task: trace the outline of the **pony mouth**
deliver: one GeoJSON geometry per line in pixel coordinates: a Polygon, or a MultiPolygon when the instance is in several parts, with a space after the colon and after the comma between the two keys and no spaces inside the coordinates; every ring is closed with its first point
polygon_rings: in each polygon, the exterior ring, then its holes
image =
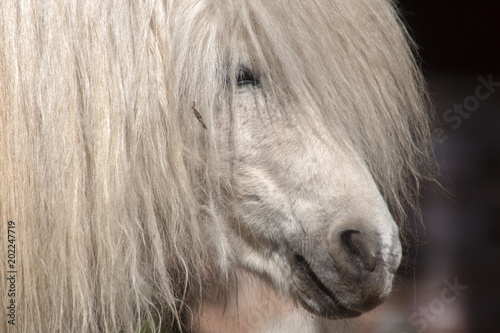
{"type": "Polygon", "coordinates": [[[335,319],[349,318],[356,317],[363,313],[359,311],[350,309],[343,305],[333,291],[329,289],[313,271],[309,263],[301,254],[294,253],[296,273],[298,279],[295,293],[300,303],[305,309],[314,314],[325,317],[335,319]]]}

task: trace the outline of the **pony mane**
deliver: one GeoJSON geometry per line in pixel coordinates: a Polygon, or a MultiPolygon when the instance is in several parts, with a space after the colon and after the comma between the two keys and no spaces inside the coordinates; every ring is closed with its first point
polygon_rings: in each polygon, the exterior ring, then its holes
{"type": "MultiPolygon", "coordinates": [[[[7,220],[16,222],[17,304],[17,330],[42,332],[63,331],[99,332],[138,331],[146,321],[154,331],[176,322],[209,291],[218,290],[230,279],[234,259],[225,228],[231,192],[231,176],[217,166],[225,148],[218,140],[216,121],[219,112],[233,112],[229,101],[235,92],[229,79],[244,59],[261,77],[266,94],[280,101],[280,110],[314,128],[317,122],[326,123],[338,139],[349,143],[363,157],[397,220],[403,225],[406,207],[417,207],[419,184],[429,163],[430,141],[423,82],[413,59],[408,37],[389,0],[330,1],[200,0],[172,1],[143,0],[127,3],[97,0],[84,2],[0,2],[0,175],[1,257],[7,258],[7,220]],[[192,113],[193,101],[208,127],[205,131],[192,113]]],[[[7,271],[4,264],[0,269],[0,285],[6,286],[7,271]]],[[[0,330],[11,329],[2,310],[0,330]]],[[[1,306],[6,309],[8,300],[4,295],[1,306]]]]}

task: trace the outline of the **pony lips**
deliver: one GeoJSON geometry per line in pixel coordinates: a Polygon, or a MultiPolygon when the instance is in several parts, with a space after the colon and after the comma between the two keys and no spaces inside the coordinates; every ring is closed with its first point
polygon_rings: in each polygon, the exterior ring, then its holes
{"type": "Polygon", "coordinates": [[[350,309],[341,304],[340,302],[333,292],[326,287],[310,267],[309,263],[299,254],[295,254],[295,256],[297,263],[296,273],[299,278],[295,288],[296,292],[299,296],[299,299],[304,306],[312,312],[320,315],[337,319],[355,317],[361,315],[362,312],[350,309]],[[303,289],[303,284],[310,286],[303,289]]]}

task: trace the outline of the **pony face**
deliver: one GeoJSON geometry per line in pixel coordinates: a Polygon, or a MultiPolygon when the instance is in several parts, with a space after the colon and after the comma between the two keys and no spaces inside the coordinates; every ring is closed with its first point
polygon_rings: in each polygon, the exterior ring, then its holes
{"type": "Polygon", "coordinates": [[[299,106],[289,101],[281,105],[266,93],[269,83],[245,65],[245,73],[238,72],[232,104],[232,117],[226,117],[219,126],[231,149],[226,168],[230,170],[234,200],[232,205],[233,215],[229,222],[232,244],[240,266],[269,280],[284,293],[299,301],[305,308],[316,314],[333,318],[352,317],[371,309],[382,302],[390,293],[395,272],[401,260],[401,248],[398,229],[365,163],[349,144],[338,139],[321,122],[303,123],[288,115],[297,113],[299,106]]]}
{"type": "Polygon", "coordinates": [[[208,122],[206,131],[196,122],[201,141],[208,142],[210,149],[203,147],[204,151],[217,152],[216,157],[206,159],[213,162],[214,183],[227,184],[227,196],[221,200],[229,203],[227,215],[220,219],[228,233],[225,251],[234,255],[237,265],[268,280],[285,295],[290,296],[311,312],[331,318],[354,317],[379,305],[389,295],[396,270],[401,260],[400,228],[406,206],[413,206],[419,183],[421,163],[425,163],[428,127],[419,79],[404,32],[390,4],[385,1],[361,0],[347,3],[337,1],[302,4],[300,10],[257,1],[235,3],[223,9],[209,1],[198,3],[179,16],[190,20],[175,26],[193,28],[177,30],[179,55],[173,58],[179,77],[194,77],[201,67],[205,70],[197,87],[176,94],[185,97],[182,104],[189,106],[192,100],[202,107],[208,122]],[[204,42],[187,49],[187,41],[196,39],[204,42]]]}

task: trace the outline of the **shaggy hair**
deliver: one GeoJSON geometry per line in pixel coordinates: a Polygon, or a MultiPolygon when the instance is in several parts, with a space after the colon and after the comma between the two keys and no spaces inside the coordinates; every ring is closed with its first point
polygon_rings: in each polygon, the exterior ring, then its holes
{"type": "Polygon", "coordinates": [[[258,72],[268,97],[280,100],[280,111],[302,120],[305,126],[323,122],[338,136],[349,142],[365,161],[399,224],[403,221],[407,207],[416,207],[420,179],[428,162],[429,132],[421,77],[415,65],[406,34],[390,0],[325,0],[303,1],[234,0],[52,1],[0,1],[0,241],[1,331],[16,330],[26,332],[101,332],[138,331],[145,322],[154,330],[184,321],[190,307],[224,289],[234,267],[234,257],[225,232],[231,198],[231,177],[217,167],[219,159],[229,148],[217,141],[218,131],[214,124],[217,114],[234,112],[229,101],[235,92],[234,74],[244,52],[258,72]],[[15,221],[16,285],[16,327],[7,324],[7,233],[8,220],[15,221]],[[193,101],[208,129],[204,130],[192,112],[193,101]],[[300,106],[288,109],[290,103],[300,106]]]}

